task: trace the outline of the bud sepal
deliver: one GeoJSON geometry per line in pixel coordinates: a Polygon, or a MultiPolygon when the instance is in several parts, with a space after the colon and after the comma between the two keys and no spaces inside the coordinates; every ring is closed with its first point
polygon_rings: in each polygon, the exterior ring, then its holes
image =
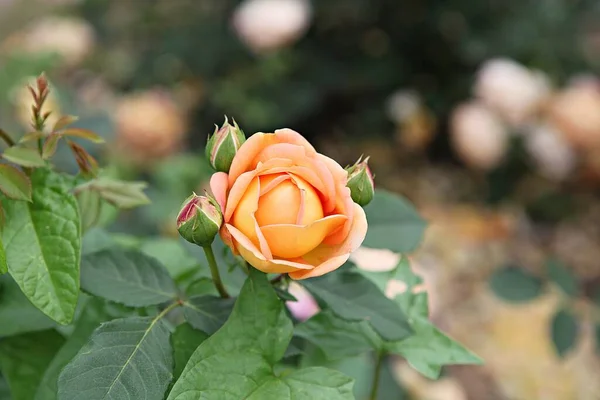
{"type": "Polygon", "coordinates": [[[215,127],[215,131],[212,136],[209,136],[206,148],[206,156],[211,166],[217,171],[228,173],[232,162],[237,152],[246,139],[244,133],[239,127],[237,123],[233,119],[233,125],[231,125],[225,116],[225,121],[221,128],[215,127]]]}
{"type": "Polygon", "coordinates": [[[203,247],[212,244],[223,222],[223,217],[221,209],[216,200],[209,196],[199,196],[193,193],[183,204],[180,212],[177,217],[177,228],[180,235],[189,242],[203,247]]]}
{"type": "Polygon", "coordinates": [[[370,203],[374,196],[374,178],[369,168],[368,163],[369,157],[366,157],[363,161],[362,156],[355,164],[346,168],[348,175],[347,187],[350,188],[352,200],[356,203],[363,207],[370,203]]]}

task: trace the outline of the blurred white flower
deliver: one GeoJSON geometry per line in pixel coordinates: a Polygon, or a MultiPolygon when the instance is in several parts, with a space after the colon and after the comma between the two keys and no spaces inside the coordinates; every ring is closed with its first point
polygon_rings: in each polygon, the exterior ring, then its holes
{"type": "Polygon", "coordinates": [[[505,155],[508,147],[508,133],[499,118],[483,104],[472,102],[460,105],[455,109],[451,118],[451,141],[454,149],[463,162],[472,167],[487,170],[495,167],[501,162],[505,155]]]}
{"type": "Polygon", "coordinates": [[[399,90],[391,95],[387,100],[386,109],[388,117],[392,121],[398,124],[400,124],[411,117],[420,110],[422,102],[418,93],[412,90],[399,90]]]}
{"type": "Polygon", "coordinates": [[[540,173],[547,178],[555,180],[560,180],[566,178],[572,171],[575,166],[576,160],[576,154],[570,145],[556,128],[548,123],[534,125],[529,128],[526,137],[526,148],[531,155],[540,173]]]}
{"type": "Polygon", "coordinates": [[[509,123],[515,125],[523,123],[526,119],[537,111],[550,94],[550,85],[547,77],[540,72],[533,71],[510,59],[499,58],[487,61],[478,72],[474,89],[475,94],[509,123]]]}
{"type": "Polygon", "coordinates": [[[559,129],[564,134],[566,139],[575,147],[585,150],[592,148],[600,148],[600,84],[597,79],[593,80],[587,78],[578,80],[555,97],[550,106],[550,117],[552,121],[559,129]]]}
{"type": "Polygon", "coordinates": [[[237,7],[233,17],[233,27],[240,38],[252,51],[263,52],[277,49],[293,43],[303,36],[309,26],[312,14],[311,6],[309,0],[246,0],[237,7]]]}
{"type": "Polygon", "coordinates": [[[315,300],[309,292],[296,282],[291,282],[288,289],[290,294],[292,294],[298,301],[287,301],[286,305],[295,318],[300,321],[304,321],[310,318],[319,312],[320,309],[315,300]]]}
{"type": "Polygon", "coordinates": [[[93,29],[87,21],[78,18],[50,16],[36,21],[29,25],[21,39],[16,43],[22,41],[20,50],[36,53],[57,53],[62,59],[65,64],[71,66],[80,63],[91,51],[95,41],[95,37],[93,29]]]}

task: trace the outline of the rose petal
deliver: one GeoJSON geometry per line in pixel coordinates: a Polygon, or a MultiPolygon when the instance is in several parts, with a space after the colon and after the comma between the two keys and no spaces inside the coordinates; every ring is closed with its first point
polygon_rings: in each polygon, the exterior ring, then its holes
{"type": "Polygon", "coordinates": [[[308,225],[324,217],[324,210],[320,199],[314,188],[301,178],[292,175],[292,180],[296,185],[301,195],[300,198],[299,212],[296,216],[296,221],[291,222],[298,225],[308,225]]]}
{"type": "MultiPolygon", "coordinates": [[[[314,170],[306,166],[291,165],[287,167],[273,167],[267,172],[263,172],[263,174],[268,173],[288,173],[300,177],[306,181],[318,191],[322,194],[321,198],[335,198],[335,187],[331,179],[331,187],[327,187],[324,182],[314,170]]],[[[286,160],[291,164],[291,160],[286,160]]],[[[334,206],[335,202],[333,202],[334,206]]]]}
{"type": "Polygon", "coordinates": [[[320,276],[335,270],[344,264],[349,258],[349,254],[344,254],[327,260],[319,265],[315,268],[311,270],[299,270],[290,272],[289,275],[292,279],[299,280],[320,276]]]}
{"type": "Polygon", "coordinates": [[[258,240],[255,227],[255,220],[253,216],[258,207],[260,188],[260,181],[258,177],[255,177],[247,187],[247,188],[240,200],[230,221],[232,225],[242,232],[242,233],[254,243],[258,245],[258,240]]]}
{"type": "Polygon", "coordinates": [[[274,188],[282,182],[286,180],[290,180],[291,178],[289,174],[273,174],[272,176],[266,175],[261,176],[261,189],[260,196],[263,196],[274,188]]]}
{"type": "Polygon", "coordinates": [[[252,218],[254,221],[255,231],[258,241],[260,248],[261,254],[263,254],[267,260],[272,260],[273,258],[272,253],[270,249],[270,247],[265,238],[260,228],[256,219],[255,215],[253,213],[252,218]]]}
{"type": "Polygon", "coordinates": [[[217,172],[212,175],[210,181],[210,187],[213,195],[221,208],[222,212],[224,212],[226,203],[228,184],[228,177],[226,173],[222,172],[217,172]]]}
{"type": "Polygon", "coordinates": [[[348,216],[348,219],[344,226],[324,239],[324,243],[328,245],[336,245],[342,243],[348,235],[351,229],[352,223],[354,216],[356,205],[351,198],[350,189],[345,186],[339,185],[336,188],[338,194],[337,203],[334,212],[348,216]]]}
{"type": "Polygon", "coordinates": [[[322,244],[301,258],[306,262],[316,267],[308,275],[301,272],[290,273],[290,277],[294,279],[303,279],[311,277],[318,276],[331,271],[340,266],[348,259],[350,254],[358,248],[363,242],[367,232],[367,221],[363,208],[354,203],[354,216],[351,228],[348,235],[344,241],[338,245],[332,246],[322,244]]]}
{"type": "Polygon", "coordinates": [[[314,147],[300,134],[290,129],[281,129],[271,133],[256,133],[248,138],[240,148],[235,156],[230,168],[229,175],[229,187],[233,185],[240,175],[249,170],[254,169],[253,161],[262,150],[268,146],[279,143],[287,143],[299,145],[307,149],[312,154],[316,153],[314,147]]]}
{"type": "Polygon", "coordinates": [[[273,159],[259,165],[257,165],[255,170],[246,172],[238,177],[238,178],[230,189],[226,203],[226,209],[224,212],[224,218],[225,222],[229,222],[230,219],[237,207],[238,203],[242,197],[248,186],[254,177],[261,174],[269,174],[271,169],[278,167],[285,169],[291,166],[292,162],[289,160],[277,158],[279,159],[273,159]]]}
{"type": "Polygon", "coordinates": [[[236,248],[242,257],[255,268],[266,273],[288,273],[294,271],[305,269],[312,269],[311,265],[279,259],[267,260],[263,254],[258,249],[246,236],[232,225],[226,224],[225,226],[235,241],[236,248]]]}
{"type": "MultiPolygon", "coordinates": [[[[280,184],[259,198],[258,204],[258,208],[255,215],[260,226],[272,224],[285,223],[295,223],[299,211],[300,203],[300,193],[296,184],[292,181],[290,177],[286,174],[290,179],[280,182],[280,184]]],[[[260,176],[261,184],[261,188],[263,183],[267,186],[280,179],[275,175],[260,176]]]]}
{"type": "Polygon", "coordinates": [[[333,215],[318,220],[308,225],[283,224],[263,226],[260,228],[274,256],[284,258],[290,258],[299,257],[309,252],[319,245],[325,236],[346,222],[347,217],[340,215],[333,215]]]}
{"type": "MultiPolygon", "coordinates": [[[[290,159],[294,165],[301,166],[313,171],[322,183],[318,185],[313,184],[313,186],[318,187],[323,194],[323,207],[326,213],[331,213],[335,205],[335,183],[334,176],[327,165],[324,159],[317,157],[315,152],[314,156],[304,147],[297,145],[286,143],[280,143],[271,145],[263,149],[255,158],[255,163],[264,162],[274,158],[290,159]]],[[[347,174],[340,180],[345,186],[347,178],[347,174]]],[[[340,178],[339,171],[336,172],[340,178]]]]}

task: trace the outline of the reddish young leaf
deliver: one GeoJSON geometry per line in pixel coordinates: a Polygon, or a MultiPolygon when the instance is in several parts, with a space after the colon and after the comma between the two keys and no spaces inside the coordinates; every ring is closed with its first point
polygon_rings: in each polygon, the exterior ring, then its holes
{"type": "Polygon", "coordinates": [[[54,132],[55,132],[64,128],[78,120],[78,117],[70,115],[65,115],[60,118],[55,124],[52,130],[54,132]]]}
{"type": "Polygon", "coordinates": [[[57,147],[59,141],[61,137],[61,135],[56,133],[51,133],[46,139],[43,146],[42,153],[42,157],[43,159],[47,159],[51,157],[55,154],[57,147]]]}
{"type": "Polygon", "coordinates": [[[98,171],[98,164],[96,160],[82,147],[73,141],[67,140],[67,142],[71,149],[75,157],[77,163],[82,173],[87,176],[96,176],[98,171]]]}
{"type": "Polygon", "coordinates": [[[91,141],[95,143],[104,143],[104,139],[97,134],[89,130],[80,128],[69,128],[62,131],[62,135],[66,136],[79,138],[84,139],[91,141]]]}

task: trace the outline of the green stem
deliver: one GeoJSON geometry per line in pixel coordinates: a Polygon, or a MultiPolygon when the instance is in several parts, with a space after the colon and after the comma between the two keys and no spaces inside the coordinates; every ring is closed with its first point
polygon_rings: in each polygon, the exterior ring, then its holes
{"type": "Polygon", "coordinates": [[[14,146],[15,144],[14,140],[12,139],[8,133],[1,129],[0,130],[0,138],[5,141],[6,144],[10,147],[14,146]]]}
{"type": "Polygon", "coordinates": [[[211,272],[213,282],[217,290],[222,298],[228,298],[230,297],[223,284],[220,276],[213,250],[211,245],[203,246],[203,247],[211,272]]]}
{"type": "Polygon", "coordinates": [[[376,363],[374,371],[371,391],[369,399],[372,400],[377,400],[378,391],[381,371],[382,366],[384,357],[384,353],[381,351],[379,351],[376,356],[376,363]]]}

